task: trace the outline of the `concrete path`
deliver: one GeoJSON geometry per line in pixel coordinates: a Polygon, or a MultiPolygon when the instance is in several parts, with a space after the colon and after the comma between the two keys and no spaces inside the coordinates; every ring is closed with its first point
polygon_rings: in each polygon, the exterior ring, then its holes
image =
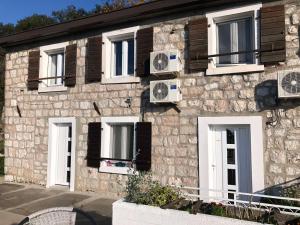
{"type": "Polygon", "coordinates": [[[70,206],[78,208],[91,215],[99,225],[111,225],[112,209],[112,204],[115,200],[101,198],[95,194],[75,192],[70,192],[60,189],[46,189],[39,186],[31,185],[24,185],[9,183],[0,183],[0,225],[16,225],[26,216],[43,209],[54,207],[68,207],[70,206]]]}

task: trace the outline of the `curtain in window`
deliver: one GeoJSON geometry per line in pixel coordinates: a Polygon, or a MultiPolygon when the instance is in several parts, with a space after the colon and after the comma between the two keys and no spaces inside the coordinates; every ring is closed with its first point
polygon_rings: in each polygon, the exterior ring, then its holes
{"type": "MultiPolygon", "coordinates": [[[[63,76],[64,70],[64,54],[62,53],[58,53],[60,54],[55,54],[49,55],[48,66],[48,77],[56,77],[63,76]]],[[[58,84],[62,84],[63,79],[61,78],[54,78],[47,81],[49,86],[58,84]]]]}
{"type": "MultiPolygon", "coordinates": [[[[252,18],[246,18],[240,20],[227,22],[218,24],[218,49],[219,54],[224,54],[232,52],[248,51],[252,50],[252,33],[251,24],[252,18]]],[[[253,53],[244,53],[240,54],[220,56],[218,62],[220,64],[228,64],[249,63],[253,63],[253,53]]]]}
{"type": "Polygon", "coordinates": [[[133,125],[112,125],[111,134],[111,158],[120,159],[132,159],[133,155],[133,133],[134,129],[133,125]]]}

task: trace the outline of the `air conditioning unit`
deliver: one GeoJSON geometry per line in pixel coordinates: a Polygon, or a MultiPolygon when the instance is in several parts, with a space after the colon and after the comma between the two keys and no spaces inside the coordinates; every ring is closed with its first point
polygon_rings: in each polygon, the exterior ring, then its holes
{"type": "Polygon", "coordinates": [[[299,98],[300,96],[300,72],[292,71],[280,71],[278,74],[278,97],[281,98],[299,98]]]}
{"type": "Polygon", "coordinates": [[[174,103],[178,102],[182,100],[182,96],[180,88],[180,80],[176,79],[172,79],[174,80],[169,80],[151,81],[150,84],[150,102],[153,103],[174,103]]]}
{"type": "Polygon", "coordinates": [[[151,52],[150,57],[150,72],[155,75],[159,74],[176,73],[180,71],[181,69],[181,62],[178,50],[172,50],[168,51],[163,51],[151,52]]]}

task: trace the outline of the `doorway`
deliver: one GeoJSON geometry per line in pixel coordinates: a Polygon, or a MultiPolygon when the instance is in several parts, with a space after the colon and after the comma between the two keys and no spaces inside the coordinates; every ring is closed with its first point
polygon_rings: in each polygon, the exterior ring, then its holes
{"type": "Polygon", "coordinates": [[[75,120],[70,122],[70,119],[66,118],[64,119],[49,119],[48,159],[48,175],[47,186],[64,186],[69,188],[70,190],[74,190],[75,166],[75,120]]]}

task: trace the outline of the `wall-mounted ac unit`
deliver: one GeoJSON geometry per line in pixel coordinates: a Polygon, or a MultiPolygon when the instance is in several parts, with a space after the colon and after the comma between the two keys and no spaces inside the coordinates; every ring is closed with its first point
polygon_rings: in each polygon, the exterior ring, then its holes
{"type": "Polygon", "coordinates": [[[150,84],[150,102],[153,103],[174,103],[178,102],[182,100],[182,96],[180,88],[180,80],[176,79],[172,79],[174,80],[169,80],[151,81],[150,84]]]}
{"type": "Polygon", "coordinates": [[[181,69],[181,62],[178,50],[170,50],[168,51],[163,51],[151,52],[150,57],[150,70],[151,74],[157,75],[159,74],[176,73],[180,71],[181,69]]]}
{"type": "Polygon", "coordinates": [[[299,98],[300,96],[300,72],[292,71],[280,71],[278,74],[278,97],[281,98],[299,98]]]}

